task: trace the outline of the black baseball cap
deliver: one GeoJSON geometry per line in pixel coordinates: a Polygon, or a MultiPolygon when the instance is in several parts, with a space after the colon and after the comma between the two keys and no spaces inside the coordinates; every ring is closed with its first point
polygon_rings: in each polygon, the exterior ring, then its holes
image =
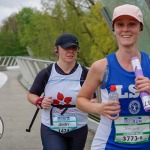
{"type": "Polygon", "coordinates": [[[60,35],[57,39],[55,45],[56,46],[60,46],[65,49],[66,48],[70,47],[71,46],[75,46],[79,48],[79,43],[77,38],[73,35],[69,33],[67,33],[60,35]]]}

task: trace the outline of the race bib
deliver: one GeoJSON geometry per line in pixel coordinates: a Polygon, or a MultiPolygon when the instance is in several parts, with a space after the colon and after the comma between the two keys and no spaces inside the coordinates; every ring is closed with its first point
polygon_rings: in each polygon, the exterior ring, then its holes
{"type": "Polygon", "coordinates": [[[51,118],[53,118],[53,125],[50,125],[50,129],[51,129],[58,132],[63,133],[63,134],[76,129],[77,127],[77,118],[74,116],[58,116],[56,117],[56,116],[51,118]]]}
{"type": "Polygon", "coordinates": [[[135,144],[140,143],[147,142],[149,141],[150,129],[150,117],[148,116],[123,116],[125,117],[120,117],[116,120],[114,121],[115,129],[116,129],[115,136],[115,142],[127,144],[135,144]]]}

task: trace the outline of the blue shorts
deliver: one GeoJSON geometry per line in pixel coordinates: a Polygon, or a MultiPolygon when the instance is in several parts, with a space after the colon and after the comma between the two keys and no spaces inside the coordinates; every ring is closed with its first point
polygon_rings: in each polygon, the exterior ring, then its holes
{"type": "Polygon", "coordinates": [[[85,145],[86,140],[88,132],[88,129],[87,125],[84,126],[80,128],[69,132],[64,134],[62,134],[58,132],[52,130],[48,127],[42,124],[41,125],[41,137],[43,146],[43,150],[83,150],[85,145]]]}

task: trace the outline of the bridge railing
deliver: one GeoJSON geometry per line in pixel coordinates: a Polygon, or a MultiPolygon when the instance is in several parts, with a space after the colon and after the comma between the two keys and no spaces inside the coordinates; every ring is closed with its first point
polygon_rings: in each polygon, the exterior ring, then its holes
{"type": "Polygon", "coordinates": [[[3,56],[1,57],[0,58],[0,65],[3,66],[16,66],[17,65],[16,58],[17,57],[9,56],[3,56]]]}
{"type": "Polygon", "coordinates": [[[37,74],[41,69],[46,68],[49,64],[53,63],[53,61],[49,61],[45,60],[35,59],[28,57],[16,57],[16,60],[21,72],[20,79],[24,84],[26,83],[27,85],[25,86],[29,89],[31,86],[37,74]]]}

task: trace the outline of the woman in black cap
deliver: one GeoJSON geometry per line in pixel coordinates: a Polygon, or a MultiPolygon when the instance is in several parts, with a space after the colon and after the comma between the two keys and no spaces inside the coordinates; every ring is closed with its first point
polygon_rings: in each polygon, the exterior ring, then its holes
{"type": "Polygon", "coordinates": [[[55,44],[55,51],[58,56],[58,61],[51,65],[47,68],[40,71],[36,77],[34,82],[28,94],[28,100],[33,104],[42,109],[41,122],[41,135],[43,147],[44,150],[83,150],[85,145],[86,140],[88,131],[87,122],[87,114],[77,109],[75,105],[77,95],[87,75],[88,69],[80,65],[76,60],[77,54],[79,51],[79,46],[78,39],[74,35],[66,33],[58,37],[55,44]],[[44,97],[41,98],[40,95],[44,92],[44,97]]]}

